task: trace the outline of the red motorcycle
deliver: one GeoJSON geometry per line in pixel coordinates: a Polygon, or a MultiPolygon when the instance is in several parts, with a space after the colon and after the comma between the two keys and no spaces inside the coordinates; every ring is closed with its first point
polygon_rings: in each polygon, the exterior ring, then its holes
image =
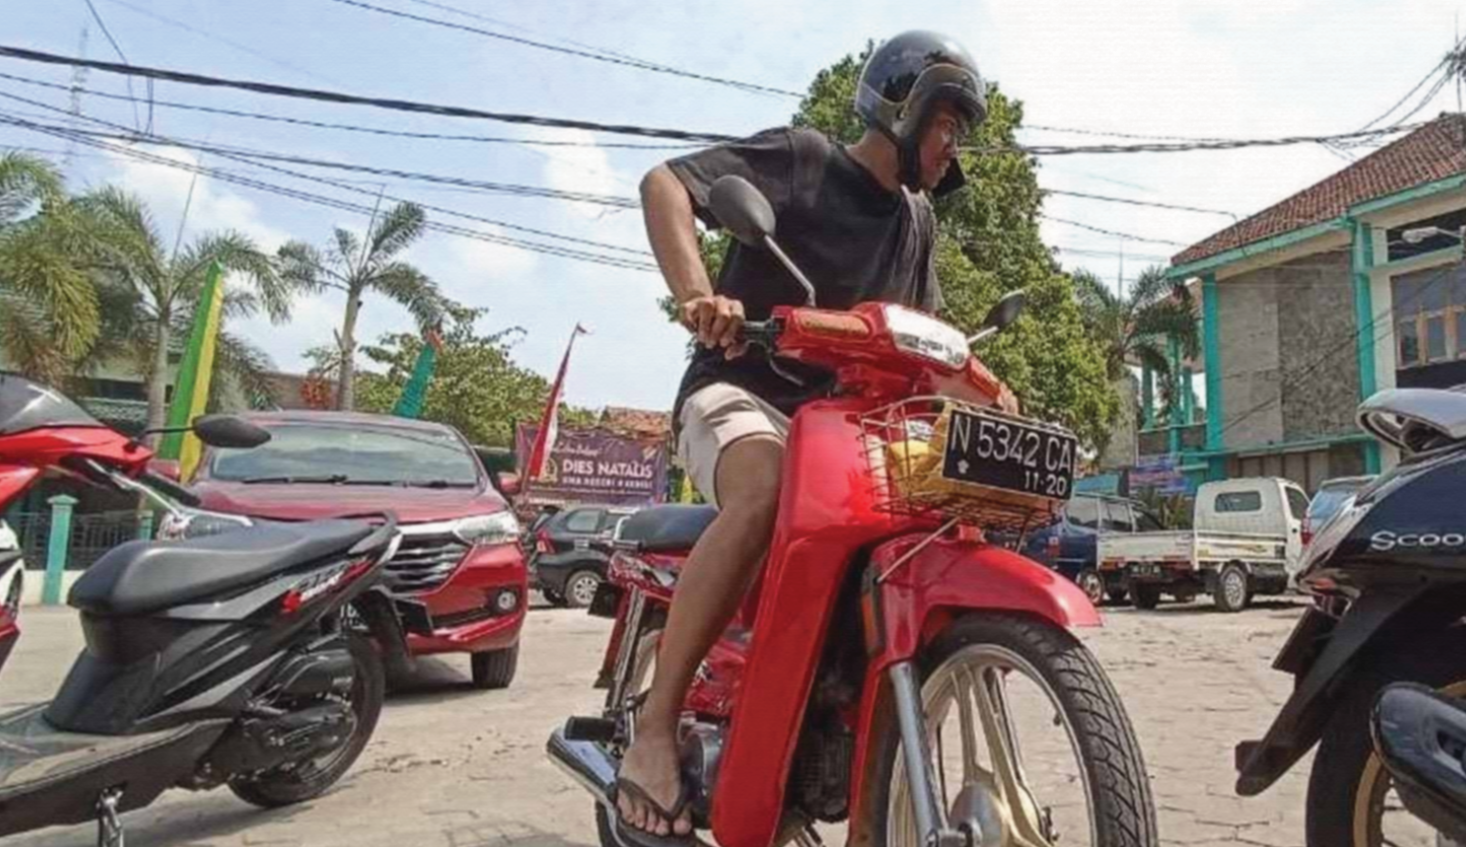
{"type": "MultiPolygon", "coordinates": [[[[693,818],[724,847],[818,844],[814,823],[849,821],[849,844],[879,847],[958,847],[1072,844],[1136,847],[1158,845],[1154,809],[1138,744],[1117,695],[1092,655],[1066,629],[1101,623],[1089,599],[1061,575],[984,540],[987,532],[1023,533],[1050,518],[1072,489],[1077,440],[1061,428],[1018,416],[1011,392],[970,354],[970,346],[1014,322],[1022,305],[1021,292],[1004,297],[972,339],[931,317],[894,305],[866,303],[844,313],[813,308],[814,289],[773,242],[774,213],[754,187],[733,176],[715,182],[709,203],[715,215],[740,241],[770,249],[805,288],[810,307],[778,307],[769,321],[746,325],[748,341],[773,355],[829,368],[840,386],[832,398],[802,406],[789,431],[776,531],[764,568],[735,621],[702,664],[685,702],[681,777],[694,791],[693,818]]],[[[571,718],[547,743],[550,757],[595,796],[602,844],[616,845],[612,789],[621,754],[630,742],[680,565],[715,513],[704,506],[666,506],[644,510],[623,523],[593,614],[616,618],[598,685],[610,690],[601,716],[571,718]]]]}

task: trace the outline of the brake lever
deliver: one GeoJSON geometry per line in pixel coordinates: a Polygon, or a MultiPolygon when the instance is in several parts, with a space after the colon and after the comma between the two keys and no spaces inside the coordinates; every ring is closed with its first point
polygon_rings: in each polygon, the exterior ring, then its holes
{"type": "Polygon", "coordinates": [[[776,320],[744,322],[744,341],[750,347],[757,347],[763,350],[771,370],[780,377],[800,387],[807,387],[807,382],[802,378],[788,371],[780,365],[775,354],[775,344],[780,327],[776,320]]]}

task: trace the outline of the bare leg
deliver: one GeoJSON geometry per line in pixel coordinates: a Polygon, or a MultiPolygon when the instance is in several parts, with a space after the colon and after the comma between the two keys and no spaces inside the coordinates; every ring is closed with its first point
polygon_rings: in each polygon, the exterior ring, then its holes
{"type": "MultiPolygon", "coordinates": [[[[662,637],[653,683],[638,718],[636,740],[627,751],[620,772],[667,808],[675,802],[680,788],[676,731],[685,694],[701,661],[731,621],[757,572],[771,540],[777,509],[783,450],[776,438],[757,435],[734,442],[721,455],[715,477],[720,512],[694,548],[681,572],[662,637]]],[[[623,819],[631,826],[661,835],[690,833],[690,817],[685,814],[671,825],[635,797],[624,796],[618,800],[623,819]]]]}

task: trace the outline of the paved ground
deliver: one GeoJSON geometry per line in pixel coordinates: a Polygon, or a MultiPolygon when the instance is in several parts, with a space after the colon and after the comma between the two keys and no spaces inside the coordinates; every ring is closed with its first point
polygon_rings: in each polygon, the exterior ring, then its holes
{"type": "MultiPolygon", "coordinates": [[[[202,795],[174,792],[151,808],[127,816],[129,843],[138,847],[239,847],[243,845],[387,847],[555,847],[597,844],[588,799],[543,758],[543,740],[567,713],[594,708],[600,699],[590,686],[608,625],[571,610],[538,610],[529,615],[517,680],[507,692],[476,693],[467,686],[468,662],[457,657],[429,663],[413,691],[390,698],[372,745],[338,789],[318,801],[288,810],[263,812],[236,800],[225,790],[202,795]]],[[[1234,616],[1217,613],[1204,606],[1164,607],[1150,614],[1118,609],[1107,614],[1107,629],[1084,636],[1115,681],[1137,729],[1152,777],[1164,843],[1193,845],[1300,845],[1307,762],[1261,799],[1242,800],[1233,796],[1232,746],[1238,739],[1258,736],[1288,691],[1288,680],[1268,667],[1302,606],[1276,601],[1234,616]]],[[[22,640],[0,678],[0,703],[19,704],[50,698],[80,645],[80,634],[66,610],[27,609],[22,640]]],[[[90,827],[61,828],[5,839],[3,847],[81,847],[94,843],[90,827]]]]}

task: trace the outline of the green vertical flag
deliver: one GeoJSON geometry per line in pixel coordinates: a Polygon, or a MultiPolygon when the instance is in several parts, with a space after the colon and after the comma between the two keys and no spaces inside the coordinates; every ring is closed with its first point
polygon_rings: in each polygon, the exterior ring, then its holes
{"type": "MultiPolygon", "coordinates": [[[[182,358],[166,420],[168,428],[183,428],[189,426],[194,418],[204,411],[208,399],[223,297],[223,267],[216,262],[210,266],[197,308],[189,342],[182,358]]],[[[182,432],[165,434],[158,450],[159,458],[171,460],[182,460],[185,456],[185,438],[182,432]]],[[[196,461],[197,445],[189,452],[196,461]]],[[[190,468],[180,468],[186,480],[190,468]]]]}
{"type": "Polygon", "coordinates": [[[441,337],[435,329],[429,329],[425,334],[425,343],[417,359],[411,376],[392,411],[393,415],[406,418],[418,418],[421,414],[429,384],[434,371],[437,355],[441,347],[441,337]]]}

